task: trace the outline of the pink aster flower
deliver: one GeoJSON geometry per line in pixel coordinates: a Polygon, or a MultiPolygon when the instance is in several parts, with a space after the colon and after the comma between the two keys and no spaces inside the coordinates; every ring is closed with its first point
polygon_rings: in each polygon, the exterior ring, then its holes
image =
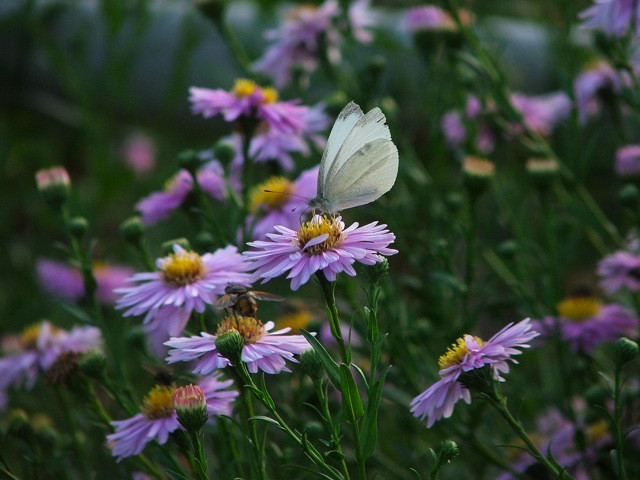
{"type": "Polygon", "coordinates": [[[267,234],[268,240],[247,243],[256,249],[242,253],[252,262],[255,269],[254,277],[263,279],[262,283],[288,272],[287,278],[291,279],[291,289],[295,290],[308,281],[312,274],[321,270],[328,281],[335,281],[337,273],[344,272],[353,277],[356,273],[353,264],[357,261],[370,266],[383,260],[379,255],[393,255],[398,251],[387,247],[395,240],[395,235],[387,230],[385,225],[378,225],[376,221],[360,228],[357,222],[346,229],[340,217],[331,217],[316,215],[310,221],[303,223],[297,232],[281,225],[275,227],[276,233],[267,234]]]}
{"type": "Polygon", "coordinates": [[[305,112],[307,107],[298,105],[298,101],[279,102],[277,91],[269,87],[262,88],[252,81],[244,79],[237,79],[231,93],[219,88],[214,90],[204,88],[190,87],[190,98],[193,113],[201,113],[206,119],[221,113],[227,122],[233,122],[242,116],[257,119],[265,122],[270,129],[284,133],[300,133],[305,125],[305,112]]]}
{"type": "Polygon", "coordinates": [[[438,7],[433,5],[423,6],[412,8],[408,11],[406,20],[407,24],[407,29],[411,32],[424,30],[451,31],[456,30],[455,22],[449,13],[438,7]]]}
{"type": "Polygon", "coordinates": [[[122,149],[122,155],[126,163],[136,174],[141,175],[149,173],[154,168],[156,161],[156,147],[152,140],[148,135],[141,133],[133,133],[125,139],[122,149]]]}
{"type": "Polygon", "coordinates": [[[586,296],[574,296],[564,299],[558,306],[559,317],[547,316],[543,320],[534,322],[535,327],[546,337],[559,334],[563,340],[567,341],[573,351],[589,354],[598,346],[604,343],[611,343],[623,336],[633,337],[637,334],[639,321],[634,312],[627,308],[617,304],[609,304],[603,305],[598,299],[586,296]]]}
{"type": "Polygon", "coordinates": [[[240,359],[246,363],[248,371],[255,374],[259,369],[269,374],[275,374],[283,371],[288,372],[292,371],[286,366],[286,361],[298,362],[294,355],[310,349],[310,345],[302,335],[284,335],[292,329],[286,328],[271,332],[274,327],[274,322],[268,322],[263,325],[261,321],[255,318],[240,316],[230,316],[223,319],[219,325],[215,336],[203,331],[199,336],[172,338],[164,344],[172,348],[166,360],[170,363],[198,360],[192,373],[206,375],[217,369],[226,367],[231,364],[229,360],[221,355],[217,350],[216,339],[221,335],[232,329],[238,331],[244,341],[240,359]]]}
{"type": "Polygon", "coordinates": [[[621,86],[620,77],[610,64],[605,61],[598,61],[587,69],[581,72],[576,78],[574,82],[574,88],[580,123],[584,124],[589,118],[594,116],[599,112],[602,99],[606,94],[613,94],[619,91],[621,86]]]}
{"type": "Polygon", "coordinates": [[[588,28],[600,30],[611,36],[623,37],[627,33],[633,21],[637,29],[640,24],[640,6],[636,0],[595,0],[593,5],[579,14],[579,17],[584,20],[582,26],[588,28]]]}
{"type": "MultiPolygon", "coordinates": [[[[533,96],[528,96],[523,94],[517,93],[512,94],[511,99],[514,107],[521,112],[523,116],[523,120],[527,127],[543,135],[549,135],[556,124],[568,117],[572,107],[571,101],[567,94],[563,92],[556,92],[543,95],[533,96]]],[[[520,127],[513,126],[516,133],[520,127]]]]}
{"type": "MultiPolygon", "coordinates": [[[[143,223],[148,226],[153,225],[166,218],[175,210],[181,206],[193,188],[193,180],[190,173],[186,170],[181,170],[165,184],[164,191],[153,193],[142,199],[135,205],[135,209],[140,212],[143,223]]],[[[218,201],[222,201],[228,197],[224,178],[224,171],[220,163],[214,160],[206,164],[197,174],[198,180],[204,192],[218,201]]]]}
{"type": "Polygon", "coordinates": [[[598,264],[598,274],[601,279],[601,286],[606,293],[611,295],[625,288],[634,292],[640,290],[640,257],[637,253],[633,253],[626,251],[618,251],[600,260],[598,264]]]}
{"type": "MultiPolygon", "coordinates": [[[[116,431],[107,436],[107,441],[112,450],[112,455],[116,457],[118,462],[125,458],[139,454],[151,440],[155,440],[161,445],[167,442],[170,433],[183,428],[178,422],[173,401],[173,394],[176,389],[176,385],[156,385],[144,398],[140,413],[128,419],[110,422],[116,431]]],[[[232,384],[232,380],[222,381],[218,373],[205,379],[201,379],[198,383],[204,391],[207,405],[207,412],[211,415],[227,415],[231,413],[233,399],[238,396],[238,391],[225,389],[232,384]]]]}
{"type": "MultiPolygon", "coordinates": [[[[53,296],[72,302],[81,299],[85,293],[83,279],[80,270],[67,264],[47,259],[38,259],[36,269],[38,280],[43,290],[53,296]]],[[[115,303],[116,297],[113,292],[114,289],[125,285],[125,281],[133,272],[130,268],[122,266],[96,262],[94,266],[94,274],[97,285],[96,297],[101,303],[109,305],[115,303]]]]}
{"type": "Polygon", "coordinates": [[[440,374],[442,378],[422,393],[412,400],[410,412],[421,419],[427,418],[427,428],[431,427],[438,419],[451,417],[455,403],[462,399],[468,404],[472,401],[470,391],[459,382],[459,377],[463,373],[490,365],[495,379],[500,381],[504,381],[500,374],[509,372],[508,361],[517,363],[513,356],[523,353],[517,349],[529,348],[528,342],[537,336],[537,332],[533,331],[529,318],[516,324],[510,323],[486,342],[476,336],[466,335],[458,340],[446,353],[439,358],[440,374]]]}
{"type": "Polygon", "coordinates": [[[47,371],[62,354],[69,352],[82,353],[101,348],[102,342],[101,332],[98,328],[90,326],[78,326],[69,331],[62,330],[47,321],[43,321],[26,329],[21,335],[3,339],[3,350],[11,353],[0,360],[0,391],[5,391],[10,385],[17,386],[24,384],[30,390],[34,385],[40,372],[47,371]]]}
{"type": "Polygon", "coordinates": [[[121,296],[116,305],[116,309],[126,309],[124,316],[144,315],[145,330],[153,337],[157,337],[153,343],[158,343],[158,338],[181,334],[193,311],[203,313],[206,304],[211,304],[216,298],[216,294],[222,294],[227,284],[250,285],[250,276],[246,271],[250,268],[234,246],[229,246],[201,256],[193,251],[188,251],[175,244],[173,253],[156,261],[158,271],[133,274],[129,281],[137,284],[116,290],[121,296]]]}
{"type": "Polygon", "coordinates": [[[261,184],[253,188],[249,197],[251,214],[247,220],[249,226],[253,225],[253,239],[263,239],[267,233],[271,233],[276,225],[281,225],[289,228],[293,228],[299,225],[301,213],[306,209],[306,199],[313,198],[317,192],[318,166],[303,172],[296,181],[292,182],[283,177],[271,177],[261,184]]]}
{"type": "Polygon", "coordinates": [[[640,145],[627,145],[618,149],[615,154],[615,170],[618,175],[624,177],[636,177],[640,176],[640,145]]]}
{"type": "MultiPolygon", "coordinates": [[[[345,30],[340,23],[341,10],[336,0],[328,0],[318,6],[307,5],[295,7],[290,11],[281,26],[266,33],[265,38],[272,42],[263,55],[254,65],[255,69],[270,76],[278,88],[286,86],[291,80],[294,67],[302,68],[302,82],[306,85],[311,74],[317,69],[321,56],[320,48],[324,45],[327,49],[326,54],[332,63],[338,63],[340,59],[341,30],[345,30]]],[[[358,0],[350,5],[348,16],[353,37],[362,44],[372,41],[372,35],[367,29],[376,23],[376,19],[369,9],[370,0],[358,0]]]]}

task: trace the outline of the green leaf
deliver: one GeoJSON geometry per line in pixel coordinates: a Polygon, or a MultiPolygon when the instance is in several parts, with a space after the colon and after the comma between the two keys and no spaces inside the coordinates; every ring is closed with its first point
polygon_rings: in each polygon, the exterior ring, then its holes
{"type": "Polygon", "coordinates": [[[279,429],[284,430],[282,426],[274,419],[266,416],[254,416],[247,419],[250,421],[262,421],[268,423],[270,423],[278,427],[279,429]]]}
{"type": "Polygon", "coordinates": [[[369,397],[367,406],[367,410],[362,431],[363,455],[365,459],[372,455],[376,449],[377,441],[377,419],[379,406],[385,379],[390,367],[388,365],[382,372],[380,376],[374,381],[369,392],[369,397]]]}
{"type": "Polygon", "coordinates": [[[329,354],[322,344],[311,334],[302,328],[301,333],[307,340],[318,354],[320,358],[331,383],[339,390],[341,390],[341,386],[340,375],[338,365],[329,354]]]}
{"type": "Polygon", "coordinates": [[[352,424],[356,423],[364,414],[364,410],[358,389],[349,367],[344,363],[339,366],[340,379],[342,388],[342,415],[345,421],[352,424]]]}

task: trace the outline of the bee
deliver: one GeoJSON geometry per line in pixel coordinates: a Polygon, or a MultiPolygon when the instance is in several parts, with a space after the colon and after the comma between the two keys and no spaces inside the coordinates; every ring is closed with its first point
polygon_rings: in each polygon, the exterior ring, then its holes
{"type": "Polygon", "coordinates": [[[225,294],[216,301],[215,307],[220,308],[230,308],[235,315],[241,315],[255,318],[258,308],[258,300],[267,301],[281,301],[285,300],[284,298],[267,292],[252,290],[248,287],[237,285],[228,285],[225,289],[225,294]]]}

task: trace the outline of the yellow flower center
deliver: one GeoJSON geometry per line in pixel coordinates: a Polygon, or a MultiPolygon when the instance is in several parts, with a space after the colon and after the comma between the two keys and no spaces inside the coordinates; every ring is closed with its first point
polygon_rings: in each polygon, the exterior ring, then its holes
{"type": "Polygon", "coordinates": [[[284,315],[279,318],[277,322],[278,328],[291,328],[291,333],[296,333],[300,331],[300,329],[306,329],[313,318],[311,313],[306,310],[301,310],[295,313],[284,315]]]}
{"type": "Polygon", "coordinates": [[[250,96],[259,88],[256,83],[250,80],[246,79],[237,79],[234,84],[232,91],[233,95],[239,98],[250,96]]]}
{"type": "Polygon", "coordinates": [[[609,423],[605,420],[601,420],[599,421],[588,425],[586,429],[586,436],[589,443],[594,443],[599,440],[610,434],[609,427],[609,423]]]}
{"type": "Polygon", "coordinates": [[[278,91],[275,89],[271,87],[264,87],[262,88],[263,98],[262,103],[267,104],[275,103],[278,99],[278,91]]]}
{"type": "Polygon", "coordinates": [[[35,349],[38,337],[40,333],[41,324],[34,324],[24,329],[20,336],[20,343],[22,347],[26,350],[30,350],[35,349]]]}
{"type": "Polygon", "coordinates": [[[301,250],[311,240],[321,235],[328,234],[328,238],[318,244],[309,247],[305,250],[312,255],[317,255],[330,250],[340,245],[346,236],[342,231],[341,223],[336,217],[316,216],[311,220],[303,223],[297,233],[295,241],[301,250]]]}
{"type": "Polygon", "coordinates": [[[165,283],[174,286],[184,286],[196,282],[205,276],[206,270],[201,257],[196,252],[190,251],[185,251],[178,253],[173,253],[162,259],[161,270],[162,278],[165,283]]]}
{"type": "Polygon", "coordinates": [[[216,331],[216,336],[219,336],[232,329],[238,331],[243,338],[245,344],[251,344],[256,343],[264,337],[267,333],[261,321],[253,317],[237,316],[230,316],[223,318],[216,331]]]}
{"type": "Polygon", "coordinates": [[[173,395],[176,389],[175,383],[169,386],[165,385],[157,385],[144,397],[141,409],[143,415],[149,420],[169,417],[174,412],[173,395]]]}
{"type": "Polygon", "coordinates": [[[265,206],[269,210],[280,210],[286,203],[293,188],[291,182],[283,176],[273,176],[251,190],[249,203],[251,212],[257,213],[261,206],[265,206]]]}
{"type": "Polygon", "coordinates": [[[568,297],[559,303],[557,307],[560,317],[579,322],[595,316],[599,313],[601,306],[601,302],[593,297],[568,297]]]}
{"type": "MultiPolygon", "coordinates": [[[[438,360],[438,363],[441,370],[459,364],[463,361],[465,355],[469,353],[464,336],[457,339],[455,343],[453,343],[446,353],[440,356],[438,360]]],[[[485,342],[477,336],[473,336],[474,340],[478,343],[479,346],[483,346],[485,342]]]]}

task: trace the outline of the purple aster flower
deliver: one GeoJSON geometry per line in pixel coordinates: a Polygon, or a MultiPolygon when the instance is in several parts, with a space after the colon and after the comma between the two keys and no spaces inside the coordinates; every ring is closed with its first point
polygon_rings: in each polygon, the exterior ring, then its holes
{"type": "Polygon", "coordinates": [[[177,335],[182,332],[193,311],[203,313],[206,304],[211,304],[216,298],[216,294],[222,294],[227,284],[250,285],[250,276],[246,271],[250,268],[234,246],[229,246],[201,256],[193,251],[188,251],[175,244],[173,253],[156,261],[158,271],[138,273],[128,279],[136,285],[116,290],[121,296],[116,305],[116,309],[127,309],[123,316],[144,315],[145,330],[153,337],[165,335],[165,339],[171,335],[177,335]]]}
{"type": "MultiPolygon", "coordinates": [[[[521,112],[523,116],[523,120],[527,127],[543,135],[549,135],[556,124],[568,117],[572,106],[571,101],[567,94],[563,92],[556,92],[548,94],[536,96],[529,96],[517,93],[512,94],[511,99],[514,107],[521,112]]],[[[513,126],[515,133],[520,130],[520,126],[513,126]]]]}
{"type": "Polygon", "coordinates": [[[312,348],[302,335],[284,335],[292,329],[286,328],[271,332],[274,327],[274,322],[268,322],[263,325],[261,321],[255,318],[240,316],[230,316],[223,318],[214,336],[204,331],[199,336],[172,338],[164,344],[172,348],[167,359],[168,363],[197,360],[196,366],[192,373],[207,375],[215,370],[230,365],[230,361],[218,352],[215,340],[224,333],[232,329],[238,331],[244,340],[244,344],[241,355],[241,360],[247,364],[247,369],[252,373],[256,373],[259,369],[269,374],[275,374],[282,371],[290,372],[285,361],[298,362],[294,355],[312,348]]]}
{"type": "Polygon", "coordinates": [[[456,30],[455,22],[449,13],[438,7],[433,5],[427,5],[409,9],[406,19],[407,25],[407,29],[411,32],[426,30],[451,31],[456,30]]]}
{"type": "MultiPolygon", "coordinates": [[[[112,455],[116,457],[118,462],[125,458],[139,454],[149,442],[155,439],[161,445],[167,442],[170,433],[183,428],[178,422],[173,400],[173,394],[176,389],[176,385],[156,385],[144,398],[140,413],[128,419],[110,422],[116,431],[107,436],[107,441],[112,450],[112,455]]],[[[231,380],[222,381],[219,373],[205,379],[201,379],[197,382],[204,391],[207,405],[207,412],[211,415],[229,415],[232,409],[231,404],[238,395],[238,391],[225,389],[232,384],[231,380]]]]}
{"type": "Polygon", "coordinates": [[[299,225],[301,213],[308,207],[305,199],[313,198],[317,192],[318,166],[301,173],[297,181],[291,182],[283,177],[272,177],[252,189],[249,198],[251,214],[247,220],[249,225],[255,224],[253,228],[253,239],[263,239],[267,233],[271,233],[276,225],[281,225],[289,228],[293,228],[299,225]]]}
{"type": "Polygon", "coordinates": [[[398,251],[387,247],[395,240],[395,235],[387,230],[385,225],[378,225],[376,221],[360,228],[357,222],[346,229],[340,217],[331,217],[316,215],[310,221],[303,223],[297,232],[281,225],[273,228],[279,233],[266,234],[269,240],[251,242],[247,244],[257,249],[242,253],[253,263],[255,270],[254,277],[263,279],[262,283],[288,272],[287,278],[291,278],[291,289],[295,290],[308,281],[312,274],[321,270],[328,281],[335,281],[337,273],[344,272],[353,277],[356,273],[353,264],[357,261],[370,266],[383,260],[380,255],[393,255],[398,251]]]}
{"type": "Polygon", "coordinates": [[[201,113],[206,119],[221,113],[227,122],[233,122],[242,116],[257,119],[265,122],[269,128],[282,133],[301,133],[305,125],[305,114],[307,107],[297,105],[298,101],[277,102],[278,96],[277,91],[269,87],[262,88],[252,81],[244,79],[237,79],[231,93],[221,89],[212,90],[204,88],[190,87],[190,99],[193,113],[201,113]]]}
{"type": "Polygon", "coordinates": [[[583,124],[591,117],[597,114],[600,108],[601,100],[605,92],[615,93],[619,91],[621,86],[620,78],[617,72],[605,61],[598,61],[589,68],[579,74],[574,81],[574,88],[578,110],[579,120],[583,124]]]}
{"type": "Polygon", "coordinates": [[[640,145],[627,145],[616,150],[615,159],[616,159],[615,166],[615,170],[618,175],[624,177],[630,176],[635,177],[640,176],[640,145]]]}
{"type": "Polygon", "coordinates": [[[633,21],[637,29],[640,24],[640,6],[636,0],[595,0],[594,5],[579,14],[579,18],[584,20],[582,26],[588,28],[600,30],[611,36],[621,37],[626,35],[633,21]]]}
{"type": "Polygon", "coordinates": [[[516,324],[510,323],[486,342],[475,336],[467,335],[457,340],[446,353],[439,358],[440,374],[442,378],[422,393],[413,399],[410,405],[413,415],[422,419],[427,418],[427,428],[431,427],[438,419],[451,417],[455,403],[462,398],[468,405],[471,401],[470,391],[458,381],[461,374],[491,364],[495,380],[504,381],[500,373],[508,373],[509,369],[508,361],[517,363],[513,356],[523,353],[519,349],[530,347],[529,342],[539,334],[532,330],[529,318],[516,324]]]}
{"type": "Polygon", "coordinates": [[[615,293],[624,288],[634,292],[640,290],[640,256],[635,252],[624,251],[620,250],[602,259],[598,264],[598,274],[601,279],[601,286],[606,293],[610,295],[615,293]]]}
{"type": "MultiPolygon", "coordinates": [[[[69,301],[76,301],[82,298],[85,294],[83,278],[80,270],[64,263],[46,259],[38,259],[36,268],[38,280],[44,291],[56,297],[69,301]]],[[[110,305],[115,303],[117,296],[113,293],[114,289],[124,286],[127,278],[133,274],[133,270],[127,267],[96,262],[93,267],[97,286],[96,297],[101,303],[110,305]]]]}
{"type": "Polygon", "coordinates": [[[48,370],[61,355],[68,352],[82,353],[101,348],[102,342],[101,332],[98,328],[90,326],[78,326],[69,331],[59,329],[47,321],[45,321],[27,328],[20,336],[13,336],[3,340],[3,349],[12,353],[0,360],[0,391],[4,391],[11,385],[18,386],[25,383],[26,388],[31,389],[37,379],[38,373],[48,370]]]}
{"type": "MultiPolygon", "coordinates": [[[[190,173],[186,170],[181,170],[165,184],[164,191],[153,193],[142,199],[135,205],[135,209],[140,212],[144,224],[148,226],[153,225],[166,218],[175,210],[183,204],[187,196],[193,190],[193,180],[190,173]]],[[[223,167],[215,160],[206,164],[197,174],[198,180],[204,192],[216,200],[223,201],[227,196],[223,167]]]]}
{"type": "Polygon", "coordinates": [[[558,306],[559,317],[546,316],[542,321],[534,321],[535,328],[539,329],[543,336],[547,337],[558,334],[567,342],[573,351],[589,354],[598,346],[604,343],[611,343],[623,336],[635,337],[638,330],[638,319],[633,311],[620,305],[614,304],[602,305],[598,299],[586,296],[575,296],[566,298],[558,306]]]}
{"type": "Polygon", "coordinates": [[[466,129],[462,121],[461,113],[456,110],[451,110],[444,115],[442,119],[441,125],[443,132],[448,144],[451,148],[457,149],[463,144],[467,137],[466,129]]]}
{"type": "MultiPolygon", "coordinates": [[[[341,37],[340,30],[342,26],[339,21],[341,10],[336,0],[328,0],[319,6],[306,5],[296,7],[291,10],[280,27],[266,33],[265,38],[272,42],[263,55],[254,65],[255,69],[270,76],[278,88],[286,86],[291,80],[294,68],[299,67],[302,71],[302,84],[308,84],[310,75],[318,68],[321,53],[320,49],[323,44],[327,49],[326,55],[332,63],[338,63],[341,57],[340,52],[341,37]]],[[[372,41],[372,35],[367,29],[376,23],[376,19],[369,9],[370,0],[358,0],[350,5],[348,16],[353,37],[362,44],[372,41]]]]}

